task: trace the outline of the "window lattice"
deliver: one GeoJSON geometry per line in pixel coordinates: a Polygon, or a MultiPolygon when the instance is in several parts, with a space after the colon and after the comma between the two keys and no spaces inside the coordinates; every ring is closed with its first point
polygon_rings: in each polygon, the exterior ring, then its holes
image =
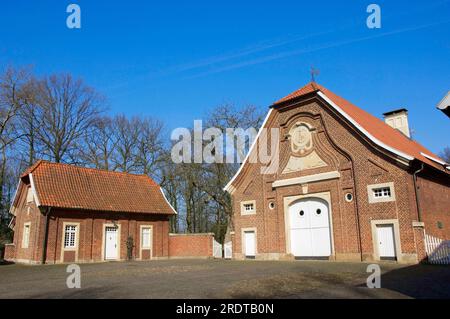
{"type": "Polygon", "coordinates": [[[150,234],[150,228],[143,228],[142,231],[142,247],[145,248],[150,248],[151,243],[150,234]]]}
{"type": "Polygon", "coordinates": [[[247,203],[249,204],[244,204],[244,210],[247,211],[253,211],[254,209],[254,204],[252,203],[247,203]]]}
{"type": "Polygon", "coordinates": [[[373,194],[375,198],[384,198],[391,197],[391,191],[390,187],[385,187],[381,188],[373,189],[373,194]]]}
{"type": "Polygon", "coordinates": [[[65,230],[64,247],[67,248],[75,248],[76,242],[76,226],[74,225],[66,225],[65,230]]]}

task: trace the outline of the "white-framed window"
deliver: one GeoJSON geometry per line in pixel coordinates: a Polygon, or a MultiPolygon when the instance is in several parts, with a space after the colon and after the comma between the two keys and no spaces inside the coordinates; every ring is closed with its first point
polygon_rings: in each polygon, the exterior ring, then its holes
{"type": "Polygon", "coordinates": [[[254,205],[254,203],[246,203],[248,204],[243,204],[245,212],[250,212],[255,210],[254,205]]]}
{"type": "Polygon", "coordinates": [[[241,215],[247,215],[256,214],[256,201],[254,200],[250,201],[245,201],[241,202],[241,215]]]}
{"type": "Polygon", "coordinates": [[[64,245],[64,248],[75,248],[76,246],[76,242],[77,226],[75,225],[65,225],[64,245]]]}
{"type": "Polygon", "coordinates": [[[33,202],[34,196],[33,198],[33,193],[31,187],[28,187],[27,192],[27,199],[26,197],[27,203],[29,203],[33,202]]]}
{"type": "Polygon", "coordinates": [[[142,231],[141,237],[142,239],[142,248],[146,249],[150,249],[151,247],[151,227],[143,227],[141,231],[142,231]]]}
{"type": "Polygon", "coordinates": [[[24,226],[23,231],[22,244],[22,248],[28,248],[29,246],[30,232],[30,228],[31,224],[29,223],[25,223],[24,226]]]}
{"type": "Polygon", "coordinates": [[[376,184],[367,186],[368,190],[368,195],[369,203],[375,203],[384,202],[395,201],[395,194],[394,185],[391,181],[390,183],[376,184]]]}
{"type": "Polygon", "coordinates": [[[373,191],[372,189],[374,198],[386,198],[391,197],[391,191],[390,187],[383,187],[381,188],[374,188],[373,191]]]}

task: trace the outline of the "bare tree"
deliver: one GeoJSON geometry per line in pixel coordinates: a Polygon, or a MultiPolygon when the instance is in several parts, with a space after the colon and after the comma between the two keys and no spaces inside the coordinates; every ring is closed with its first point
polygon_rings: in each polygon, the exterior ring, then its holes
{"type": "Polygon", "coordinates": [[[20,143],[23,150],[21,153],[25,166],[31,166],[36,161],[39,151],[39,144],[36,133],[40,128],[43,119],[37,116],[41,113],[37,111],[38,106],[36,104],[36,93],[38,89],[38,83],[35,78],[31,78],[22,88],[23,94],[23,103],[18,113],[19,122],[18,129],[20,133],[20,143]]]}
{"type": "Polygon", "coordinates": [[[94,89],[88,86],[80,79],[73,79],[71,75],[65,74],[63,75],[53,75],[38,81],[35,102],[37,106],[36,112],[40,112],[36,115],[41,119],[40,127],[37,131],[37,137],[42,144],[44,156],[56,162],[73,162],[76,158],[76,154],[81,143],[81,139],[85,131],[91,127],[100,113],[104,100],[94,89]]]}
{"type": "MultiPolygon", "coordinates": [[[[209,210],[213,215],[213,229],[219,241],[223,240],[229,223],[232,217],[232,207],[230,195],[223,190],[223,188],[233,176],[239,167],[240,163],[220,163],[214,162],[214,163],[202,165],[200,178],[196,185],[200,189],[207,194],[210,202],[209,210]]],[[[228,128],[233,129],[241,128],[245,130],[252,127],[258,129],[262,122],[263,115],[255,106],[248,106],[241,109],[237,109],[231,105],[222,105],[212,110],[209,114],[206,121],[208,127],[217,127],[225,137],[228,128]]],[[[229,145],[225,146],[229,149],[234,147],[234,154],[248,152],[249,144],[248,142],[246,151],[237,149],[237,144],[229,145]]]]}
{"type": "MultiPolygon", "coordinates": [[[[163,189],[168,200],[177,213],[181,207],[180,203],[182,199],[181,194],[180,166],[172,162],[170,155],[170,151],[165,151],[161,156],[161,166],[160,164],[161,176],[162,176],[160,184],[163,189]]],[[[179,230],[179,214],[172,216],[170,223],[170,228],[171,232],[177,233],[179,230]]]]}
{"type": "MultiPolygon", "coordinates": [[[[229,195],[222,189],[232,177],[239,167],[239,163],[230,164],[224,163],[184,163],[176,165],[172,163],[170,157],[166,156],[163,168],[164,180],[163,187],[172,199],[171,203],[176,202],[184,221],[185,232],[196,232],[213,231],[219,241],[223,241],[229,223],[232,216],[231,200],[229,195]]],[[[262,121],[263,115],[254,107],[248,107],[237,109],[230,105],[224,105],[216,108],[208,114],[205,122],[207,127],[217,127],[225,136],[227,128],[235,129],[239,128],[246,129],[250,127],[258,128],[262,121]]],[[[244,153],[248,150],[240,150],[244,153]]],[[[226,148],[232,147],[227,144],[226,148]]]]}
{"type": "Polygon", "coordinates": [[[8,191],[8,163],[12,162],[10,157],[11,155],[10,150],[14,144],[21,137],[19,127],[18,115],[24,103],[24,92],[23,88],[29,79],[30,75],[29,69],[20,69],[8,68],[4,73],[0,75],[0,157],[0,225],[7,214],[9,202],[6,195],[8,191]]]}
{"type": "Polygon", "coordinates": [[[87,130],[84,136],[84,146],[81,150],[81,159],[86,165],[101,169],[112,170],[111,163],[116,147],[117,140],[115,139],[113,121],[109,116],[102,116],[97,118],[96,118],[91,129],[87,130]]]}
{"type": "Polygon", "coordinates": [[[124,172],[136,172],[138,169],[136,159],[140,126],[140,122],[138,118],[134,117],[130,120],[123,115],[119,115],[114,118],[113,122],[116,141],[116,147],[112,161],[114,165],[113,170],[118,170],[124,172]]]}
{"type": "Polygon", "coordinates": [[[24,103],[24,93],[23,86],[29,81],[30,73],[28,69],[20,69],[8,68],[0,77],[0,151],[12,144],[20,137],[17,128],[17,118],[20,110],[24,103]]]}
{"type": "Polygon", "coordinates": [[[136,163],[142,173],[156,178],[158,174],[158,165],[161,161],[164,150],[162,138],[163,123],[161,121],[151,118],[145,118],[140,121],[140,129],[138,139],[136,159],[136,163]]]}

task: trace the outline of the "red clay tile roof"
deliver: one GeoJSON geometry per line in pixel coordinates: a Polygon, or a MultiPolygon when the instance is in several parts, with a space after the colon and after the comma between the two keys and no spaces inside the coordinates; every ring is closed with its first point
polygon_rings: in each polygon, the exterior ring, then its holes
{"type": "Polygon", "coordinates": [[[22,179],[32,173],[32,178],[40,206],[99,211],[162,214],[174,214],[174,211],[165,198],[159,185],[146,175],[138,175],[87,168],[64,164],[60,164],[43,161],[39,161],[23,173],[22,179]]]}
{"type": "Polygon", "coordinates": [[[321,91],[324,94],[335,104],[339,107],[349,116],[354,120],[364,129],[381,142],[397,150],[445,172],[444,166],[422,155],[424,153],[443,162],[446,162],[418,143],[410,139],[400,132],[387,124],[383,121],[351,103],[322,86],[316,83],[311,82],[305,86],[281,99],[273,104],[274,109],[283,103],[310,93],[321,91]]]}

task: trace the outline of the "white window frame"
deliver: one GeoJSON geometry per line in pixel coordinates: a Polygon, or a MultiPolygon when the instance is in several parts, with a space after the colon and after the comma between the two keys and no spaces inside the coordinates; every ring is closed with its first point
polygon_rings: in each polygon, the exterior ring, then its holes
{"type": "Polygon", "coordinates": [[[151,239],[152,231],[152,227],[150,226],[142,226],[141,229],[141,248],[144,249],[151,249],[152,244],[152,237],[151,239]],[[145,244],[144,239],[144,231],[148,231],[148,244],[145,244]]]}
{"type": "Polygon", "coordinates": [[[72,249],[76,248],[77,234],[77,225],[70,224],[66,224],[64,228],[64,249],[72,249]],[[66,242],[67,240],[67,244],[66,242]]]}
{"type": "Polygon", "coordinates": [[[139,247],[140,245],[139,254],[139,259],[142,260],[142,251],[145,250],[150,250],[150,259],[152,259],[154,254],[153,247],[153,225],[147,224],[143,225],[140,225],[140,242],[139,247]],[[150,247],[145,247],[143,244],[143,229],[150,229],[150,247]]]}
{"type": "Polygon", "coordinates": [[[61,236],[60,243],[61,247],[60,252],[60,261],[64,263],[64,253],[70,251],[74,251],[75,253],[75,261],[79,260],[78,259],[79,249],[78,250],[79,245],[80,231],[80,223],[78,222],[63,222],[62,229],[60,236],[61,236]],[[65,242],[66,226],[76,226],[75,243],[75,247],[65,247],[65,242]]]}
{"type": "Polygon", "coordinates": [[[376,188],[372,189],[374,198],[387,198],[391,197],[391,191],[390,187],[384,187],[380,188],[376,188]]]}
{"type": "Polygon", "coordinates": [[[31,231],[31,222],[25,222],[23,226],[22,243],[22,248],[26,249],[29,248],[29,244],[31,231]]]}
{"type": "Polygon", "coordinates": [[[250,200],[248,201],[242,201],[241,204],[241,215],[252,215],[256,214],[256,200],[250,200]],[[248,205],[253,205],[253,209],[249,210],[245,207],[248,205]]]}
{"type": "Polygon", "coordinates": [[[396,199],[394,184],[393,182],[389,182],[389,183],[376,184],[370,185],[367,186],[369,203],[375,203],[388,202],[395,201],[396,199]],[[388,189],[389,187],[390,196],[386,195],[385,193],[385,189],[388,189]],[[375,195],[378,190],[382,192],[381,196],[377,196],[375,195]]]}

